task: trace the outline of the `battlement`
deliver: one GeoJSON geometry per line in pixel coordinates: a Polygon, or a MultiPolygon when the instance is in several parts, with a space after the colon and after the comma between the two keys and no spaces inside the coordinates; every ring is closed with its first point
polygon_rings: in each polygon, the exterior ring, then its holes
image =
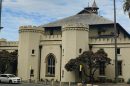
{"type": "Polygon", "coordinates": [[[20,26],[19,30],[20,29],[34,29],[43,30],[45,29],[39,26],[35,26],[29,25],[27,26],[20,26]]]}
{"type": "Polygon", "coordinates": [[[0,40],[0,46],[18,46],[18,41],[7,41],[7,40],[3,38],[1,39],[0,40]]]}
{"type": "Polygon", "coordinates": [[[2,39],[1,37],[0,42],[5,42],[7,40],[3,38],[2,39]]]}
{"type": "Polygon", "coordinates": [[[90,26],[80,23],[74,23],[70,24],[67,24],[63,25],[63,28],[70,27],[76,27],[79,28],[77,27],[82,28],[88,28],[90,26]]]}
{"type": "Polygon", "coordinates": [[[43,40],[62,40],[62,35],[45,35],[43,40]]]}
{"type": "Polygon", "coordinates": [[[81,23],[75,23],[73,24],[67,24],[63,25],[62,30],[62,31],[69,30],[75,30],[88,31],[89,30],[89,26],[87,25],[85,25],[81,23]]]}
{"type": "Polygon", "coordinates": [[[18,41],[9,41],[5,44],[8,46],[18,46],[18,41]]]}
{"type": "Polygon", "coordinates": [[[30,25],[26,26],[20,26],[19,31],[19,33],[24,32],[34,32],[43,33],[44,32],[44,28],[43,28],[39,26],[33,26],[30,25]]]}
{"type": "MultiPolygon", "coordinates": [[[[114,38],[89,38],[89,43],[92,44],[109,44],[114,43],[114,38]]],[[[130,43],[130,39],[128,38],[120,39],[122,38],[117,38],[117,43],[130,43]]]]}

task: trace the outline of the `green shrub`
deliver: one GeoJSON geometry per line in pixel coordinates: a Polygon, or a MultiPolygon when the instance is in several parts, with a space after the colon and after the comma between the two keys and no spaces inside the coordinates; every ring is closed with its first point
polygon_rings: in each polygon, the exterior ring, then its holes
{"type": "Polygon", "coordinates": [[[127,84],[130,84],[130,77],[127,82],[127,84]]]}
{"type": "Polygon", "coordinates": [[[106,82],[111,83],[112,83],[113,80],[111,79],[106,79],[106,82]]]}
{"type": "Polygon", "coordinates": [[[113,83],[117,83],[114,79],[112,82],[113,83]]]}

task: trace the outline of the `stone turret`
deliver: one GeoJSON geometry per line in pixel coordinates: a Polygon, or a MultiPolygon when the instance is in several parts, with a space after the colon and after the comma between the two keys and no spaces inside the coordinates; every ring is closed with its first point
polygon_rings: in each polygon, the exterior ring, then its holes
{"type": "Polygon", "coordinates": [[[89,7],[83,8],[85,9],[81,11],[77,14],[90,14],[91,13],[98,14],[98,9],[99,9],[95,1],[95,0],[94,1],[91,7],[87,6],[89,7]]]}
{"type": "Polygon", "coordinates": [[[70,81],[75,82],[76,80],[76,78],[75,73],[69,72],[68,73],[64,67],[66,63],[71,59],[69,58],[75,58],[80,55],[83,51],[88,50],[88,33],[89,29],[88,25],[84,25],[79,23],[76,24],[67,24],[62,27],[62,52],[63,50],[62,57],[62,70],[60,70],[64,73],[62,73],[62,77],[61,81],[65,82],[64,81],[72,82],[70,81]]]}
{"type": "Polygon", "coordinates": [[[19,54],[18,59],[19,57],[18,62],[18,76],[19,76],[25,81],[29,81],[30,77],[30,75],[32,80],[37,80],[39,76],[38,75],[38,71],[39,51],[40,41],[44,33],[44,28],[40,27],[32,26],[21,26],[19,29],[19,48],[18,50],[19,54]]]}

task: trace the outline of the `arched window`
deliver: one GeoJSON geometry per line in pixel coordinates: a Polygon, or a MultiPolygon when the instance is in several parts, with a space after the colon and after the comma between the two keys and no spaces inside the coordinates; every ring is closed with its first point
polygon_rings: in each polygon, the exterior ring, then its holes
{"type": "Polygon", "coordinates": [[[50,77],[54,77],[55,75],[55,58],[53,54],[49,54],[47,57],[46,62],[46,75],[50,77]]]}

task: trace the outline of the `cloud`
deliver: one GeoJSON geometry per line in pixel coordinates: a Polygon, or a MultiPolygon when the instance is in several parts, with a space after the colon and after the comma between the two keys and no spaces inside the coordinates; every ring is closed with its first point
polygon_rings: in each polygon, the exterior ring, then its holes
{"type": "MultiPolygon", "coordinates": [[[[90,6],[93,2],[93,0],[5,0],[3,1],[2,18],[2,26],[5,28],[1,31],[0,36],[0,38],[5,38],[9,40],[18,40],[18,30],[19,26],[26,25],[41,25],[47,23],[63,18],[77,14],[80,11],[85,7],[90,6]],[[89,5],[88,3],[89,1],[89,5]]],[[[113,0],[96,0],[97,4],[100,9],[99,10],[99,15],[103,16],[111,20],[113,20],[113,0]]],[[[122,0],[116,0],[117,8],[117,22],[119,22],[126,30],[130,32],[129,28],[130,26],[130,20],[127,15],[125,15],[122,8],[123,2],[122,0]]]]}

